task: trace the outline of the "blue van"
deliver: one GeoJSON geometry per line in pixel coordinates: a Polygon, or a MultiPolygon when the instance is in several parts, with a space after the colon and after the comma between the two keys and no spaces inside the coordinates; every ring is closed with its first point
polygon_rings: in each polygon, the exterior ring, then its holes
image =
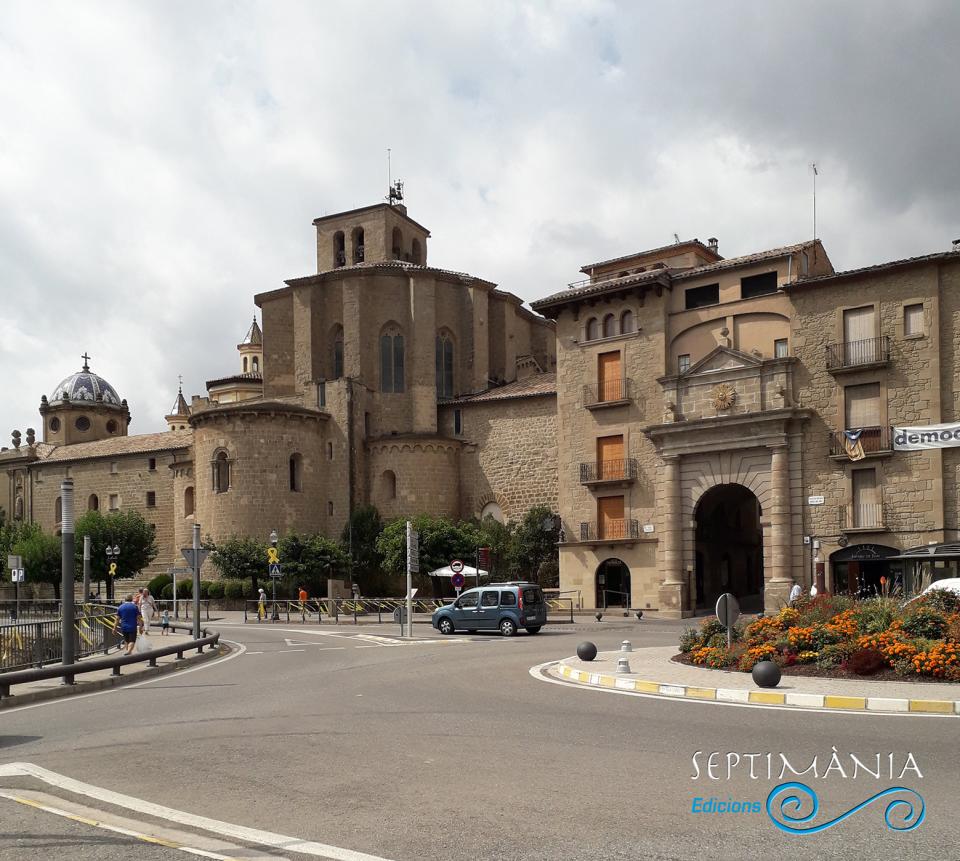
{"type": "Polygon", "coordinates": [[[506,583],[493,583],[463,592],[456,601],[435,611],[432,617],[432,626],[445,636],[458,631],[499,630],[503,636],[513,636],[521,627],[531,634],[538,634],[547,619],[547,607],[542,590],[537,584],[526,582],[510,582],[506,583]]]}

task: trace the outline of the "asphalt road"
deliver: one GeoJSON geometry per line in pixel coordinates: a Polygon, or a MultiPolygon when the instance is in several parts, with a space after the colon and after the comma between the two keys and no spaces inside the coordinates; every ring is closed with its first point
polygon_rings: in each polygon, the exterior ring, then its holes
{"type": "MultiPolygon", "coordinates": [[[[287,624],[221,628],[225,636],[246,646],[243,654],[147,684],[0,713],[0,794],[45,793],[51,806],[83,804],[89,816],[153,835],[162,824],[171,842],[196,848],[214,837],[230,847],[211,850],[215,857],[307,857],[283,837],[313,842],[312,857],[358,858],[349,851],[390,859],[755,859],[761,853],[799,858],[952,858],[960,856],[955,813],[958,764],[956,718],[827,714],[656,699],[568,687],[532,678],[530,667],[573,653],[577,642],[591,635],[603,649],[629,638],[639,647],[675,642],[679,623],[609,620],[507,639],[492,635],[441,637],[419,626],[415,644],[397,644],[396,626],[323,628],[287,624]],[[891,786],[904,785],[925,799],[925,821],[911,832],[895,832],[883,823],[889,798],[875,801],[834,827],[817,834],[786,835],[762,812],[692,813],[695,798],[764,803],[772,788],[791,779],[807,782],[820,796],[816,824],[833,818],[891,786]],[[760,779],[751,779],[745,758],[726,780],[726,752],[762,754],[753,760],[760,779]],[[57,777],[3,775],[4,763],[33,763],[57,777]],[[817,758],[819,778],[780,773],[781,753],[800,771],[817,758]],[[851,752],[873,769],[880,753],[883,778],[852,774],[851,752]],[[721,751],[721,780],[707,779],[708,752],[721,751]],[[145,801],[171,808],[173,817],[134,809],[145,801]],[[923,775],[898,776],[909,751],[923,775]],[[216,836],[189,818],[195,815],[223,823],[216,836]],[[847,777],[828,769],[834,748],[847,777]],[[693,780],[696,750],[702,776],[693,780]],[[772,776],[767,779],[766,753],[771,754],[772,776]],[[121,795],[94,798],[101,789],[121,795]],[[84,782],[79,789],[58,776],[84,782]],[[888,776],[891,753],[896,774],[888,776]]],[[[46,859],[53,847],[64,858],[183,858],[182,850],[153,845],[0,798],[0,859],[46,859]]]]}

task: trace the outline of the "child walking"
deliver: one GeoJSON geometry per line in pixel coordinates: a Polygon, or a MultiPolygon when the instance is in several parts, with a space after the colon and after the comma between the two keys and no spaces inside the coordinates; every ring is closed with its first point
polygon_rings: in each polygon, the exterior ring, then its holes
{"type": "Polygon", "coordinates": [[[169,609],[164,609],[161,614],[161,636],[169,634],[169,609]]]}

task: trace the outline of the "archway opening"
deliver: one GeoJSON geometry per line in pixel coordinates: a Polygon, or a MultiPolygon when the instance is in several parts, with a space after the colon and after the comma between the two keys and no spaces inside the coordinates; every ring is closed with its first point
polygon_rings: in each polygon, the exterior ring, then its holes
{"type": "Polygon", "coordinates": [[[696,603],[697,608],[711,608],[722,593],[731,592],[738,600],[742,608],[750,610],[762,608],[763,588],[763,554],[760,503],[753,492],[740,484],[726,484],[712,487],[699,500],[696,511],[695,583],[696,603]]]}
{"type": "Polygon", "coordinates": [[[622,560],[615,558],[610,558],[603,561],[596,570],[595,579],[596,596],[595,605],[599,608],[618,607],[629,608],[631,595],[630,572],[628,567],[622,560]]]}

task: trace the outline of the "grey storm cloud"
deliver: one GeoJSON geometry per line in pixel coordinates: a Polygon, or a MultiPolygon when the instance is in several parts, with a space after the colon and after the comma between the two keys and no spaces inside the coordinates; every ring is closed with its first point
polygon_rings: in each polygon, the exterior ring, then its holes
{"type": "Polygon", "coordinates": [[[811,234],[811,161],[819,163],[818,229],[836,266],[846,268],[943,249],[960,234],[956,33],[960,31],[960,5],[949,2],[504,2],[406,2],[4,3],[0,8],[0,363],[4,415],[10,428],[36,426],[38,400],[91,353],[93,366],[130,401],[134,432],[162,429],[182,373],[186,395],[204,392],[204,381],[237,370],[236,346],[254,313],[253,296],[315,269],[313,217],[382,200],[387,186],[386,149],[392,148],[394,177],[405,179],[411,215],[432,229],[430,262],[483,276],[528,300],[562,289],[584,263],[691,236],[720,236],[722,254],[733,255],[805,239],[811,234]]]}

